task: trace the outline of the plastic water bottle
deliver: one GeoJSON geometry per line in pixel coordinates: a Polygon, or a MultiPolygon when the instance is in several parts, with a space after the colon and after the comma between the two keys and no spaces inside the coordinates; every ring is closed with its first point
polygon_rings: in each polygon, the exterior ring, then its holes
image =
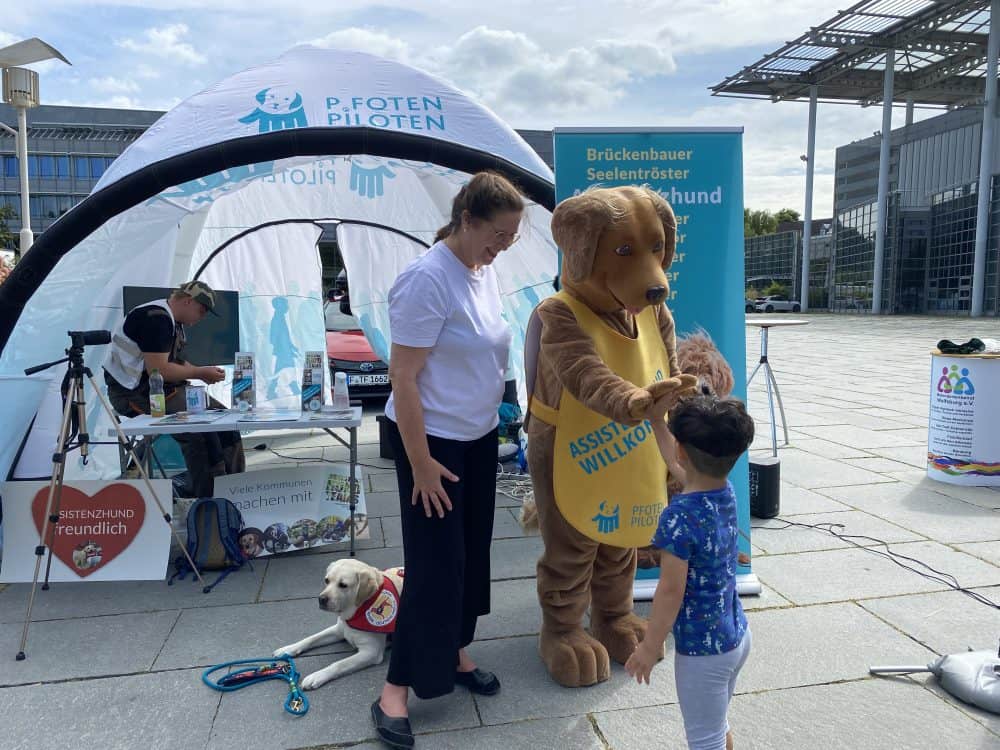
{"type": "Polygon", "coordinates": [[[346,373],[338,371],[335,375],[333,398],[333,410],[336,412],[345,412],[350,410],[350,400],[346,373]]]}
{"type": "Polygon", "coordinates": [[[150,412],[152,417],[163,417],[166,413],[163,376],[155,368],[150,375],[149,380],[149,392],[150,412]]]}

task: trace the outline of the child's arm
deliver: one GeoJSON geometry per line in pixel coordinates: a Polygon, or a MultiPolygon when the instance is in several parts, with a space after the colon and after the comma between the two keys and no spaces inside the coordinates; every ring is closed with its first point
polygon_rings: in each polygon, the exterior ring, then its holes
{"type": "Polygon", "coordinates": [[[662,645],[673,626],[682,605],[686,584],[689,563],[665,551],[661,551],[660,560],[660,578],[654,596],[651,614],[648,621],[646,636],[626,662],[625,668],[640,684],[644,681],[649,684],[651,670],[660,657],[662,645]]]}
{"type": "Polygon", "coordinates": [[[665,421],[660,417],[659,419],[653,418],[651,422],[661,456],[667,465],[670,476],[675,478],[683,484],[685,480],[685,473],[676,460],[676,442],[665,421]]]}

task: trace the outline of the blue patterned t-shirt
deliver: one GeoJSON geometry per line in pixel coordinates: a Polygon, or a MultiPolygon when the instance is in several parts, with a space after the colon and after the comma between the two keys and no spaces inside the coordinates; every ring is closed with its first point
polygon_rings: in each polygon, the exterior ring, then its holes
{"type": "Polygon", "coordinates": [[[727,652],[739,645],[747,627],[747,621],[736,591],[735,579],[738,551],[738,529],[736,499],[732,485],[728,481],[726,487],[708,492],[684,493],[673,496],[668,506],[662,511],[652,545],[688,562],[688,573],[683,602],[673,628],[676,652],[687,655],[713,655],[727,652]]]}

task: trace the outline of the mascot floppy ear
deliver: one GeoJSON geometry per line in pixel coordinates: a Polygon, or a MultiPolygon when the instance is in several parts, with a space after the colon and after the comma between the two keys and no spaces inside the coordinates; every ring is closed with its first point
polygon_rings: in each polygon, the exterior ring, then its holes
{"type": "Polygon", "coordinates": [[[577,283],[585,281],[590,275],[596,250],[601,234],[605,228],[623,215],[624,211],[614,200],[609,189],[591,189],[561,202],[553,213],[551,224],[553,239],[565,255],[566,269],[570,280],[577,283]]]}
{"type": "Polygon", "coordinates": [[[676,248],[676,218],[673,210],[669,203],[657,192],[644,185],[641,189],[653,204],[663,226],[665,238],[664,259],[661,266],[664,270],[668,269],[674,257],[676,248]]]}

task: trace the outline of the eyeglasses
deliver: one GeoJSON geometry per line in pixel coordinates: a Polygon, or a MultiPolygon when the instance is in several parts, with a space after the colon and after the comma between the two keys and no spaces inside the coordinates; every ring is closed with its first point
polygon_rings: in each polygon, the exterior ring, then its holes
{"type": "Polygon", "coordinates": [[[510,234],[506,231],[497,229],[495,225],[490,222],[486,222],[494,231],[496,241],[499,243],[509,247],[518,241],[521,235],[517,232],[510,234]]]}

